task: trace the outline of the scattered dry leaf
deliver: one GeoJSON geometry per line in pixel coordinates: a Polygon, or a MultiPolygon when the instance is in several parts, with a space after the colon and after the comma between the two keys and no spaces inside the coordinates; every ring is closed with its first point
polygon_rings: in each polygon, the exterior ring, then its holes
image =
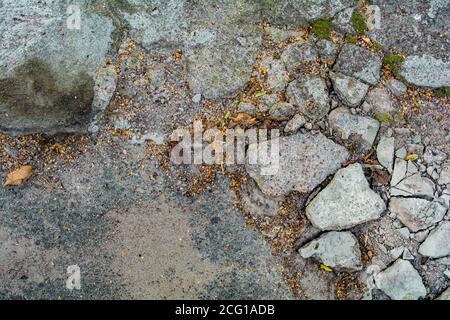
{"type": "Polygon", "coordinates": [[[256,118],[249,115],[249,114],[244,113],[240,113],[235,116],[236,117],[231,117],[231,123],[235,125],[251,126],[255,124],[257,122],[256,118]]]}
{"type": "Polygon", "coordinates": [[[417,154],[411,154],[407,155],[404,159],[404,160],[409,161],[414,161],[418,159],[419,157],[419,155],[417,154]]]}
{"type": "Polygon", "coordinates": [[[29,165],[25,165],[14,171],[8,174],[7,179],[4,185],[4,187],[15,185],[15,186],[19,186],[21,185],[28,180],[31,176],[33,171],[33,167],[29,165]]]}
{"type": "Polygon", "coordinates": [[[321,269],[328,272],[333,272],[333,269],[331,267],[324,265],[326,264],[321,264],[320,266],[320,270],[321,269]]]}

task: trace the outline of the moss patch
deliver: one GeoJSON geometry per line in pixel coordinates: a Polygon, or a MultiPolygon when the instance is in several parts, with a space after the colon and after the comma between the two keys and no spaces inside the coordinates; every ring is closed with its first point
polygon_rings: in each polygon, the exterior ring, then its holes
{"type": "Polygon", "coordinates": [[[358,42],[358,38],[355,36],[348,35],[346,38],[346,43],[356,45],[358,42]]]}
{"type": "Polygon", "coordinates": [[[332,24],[332,20],[330,19],[323,19],[321,20],[317,20],[312,23],[312,27],[311,32],[315,34],[318,39],[322,39],[329,40],[331,37],[332,24]]]}
{"type": "Polygon", "coordinates": [[[362,35],[368,30],[366,22],[365,17],[360,11],[356,10],[355,10],[352,15],[351,21],[354,29],[358,35],[362,35]]]}
{"type": "Polygon", "coordinates": [[[441,88],[435,89],[433,91],[436,96],[439,97],[449,97],[450,95],[450,87],[445,87],[441,88]]]}
{"type": "Polygon", "coordinates": [[[400,71],[401,65],[405,58],[403,55],[388,55],[384,57],[383,61],[383,65],[390,70],[390,71],[394,76],[397,80],[403,81],[403,79],[400,74],[400,71]]]}

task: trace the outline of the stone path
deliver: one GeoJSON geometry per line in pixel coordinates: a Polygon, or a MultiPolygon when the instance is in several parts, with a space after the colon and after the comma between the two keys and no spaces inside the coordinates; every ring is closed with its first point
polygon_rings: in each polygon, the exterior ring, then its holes
{"type": "MultiPolygon", "coordinates": [[[[103,299],[109,298],[274,299],[448,299],[450,282],[450,49],[449,26],[450,1],[332,1],[182,1],[74,1],[69,11],[66,3],[31,0],[0,1],[0,109],[0,181],[25,164],[33,166],[33,175],[24,184],[0,188],[0,298],[103,299]],[[263,167],[248,162],[234,166],[210,165],[177,165],[170,161],[171,143],[168,138],[175,129],[191,127],[200,118],[206,127],[280,130],[280,169],[275,175],[265,175],[263,167]],[[74,264],[81,268],[81,290],[66,289],[67,267],[74,264]]],[[[263,149],[275,142],[270,140],[257,146],[263,149]]]]}

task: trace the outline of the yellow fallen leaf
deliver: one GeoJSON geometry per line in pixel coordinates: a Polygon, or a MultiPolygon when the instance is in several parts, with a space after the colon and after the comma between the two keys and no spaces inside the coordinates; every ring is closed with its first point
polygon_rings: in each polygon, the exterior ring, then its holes
{"type": "Polygon", "coordinates": [[[367,45],[372,46],[373,44],[373,43],[370,38],[366,37],[362,37],[362,39],[367,45]]]}
{"type": "Polygon", "coordinates": [[[28,180],[31,176],[33,171],[33,167],[28,165],[25,165],[14,171],[8,174],[4,187],[10,186],[12,185],[19,186],[21,185],[28,180]]]}
{"type": "Polygon", "coordinates": [[[405,156],[404,160],[409,161],[414,161],[418,159],[419,157],[419,155],[417,154],[410,154],[406,156],[405,156]]]}
{"type": "Polygon", "coordinates": [[[333,272],[333,269],[331,267],[324,265],[326,264],[321,264],[320,266],[320,270],[321,269],[328,272],[333,272]]]}

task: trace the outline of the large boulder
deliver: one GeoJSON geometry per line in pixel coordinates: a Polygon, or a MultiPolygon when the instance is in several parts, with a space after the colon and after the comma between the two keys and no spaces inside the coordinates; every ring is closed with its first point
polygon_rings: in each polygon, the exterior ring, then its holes
{"type": "MultiPolygon", "coordinates": [[[[76,21],[67,11],[67,3],[32,0],[20,0],[16,1],[6,0],[0,8],[1,19],[0,24],[0,131],[13,135],[37,132],[74,131],[84,130],[98,111],[106,106],[115,88],[114,73],[99,71],[104,67],[110,48],[114,47],[113,38],[114,27],[111,18],[88,8],[84,1],[75,1],[74,4],[78,4],[82,13],[79,28],[76,21]],[[96,87],[104,95],[95,101],[101,104],[93,107],[96,87]],[[105,81],[96,79],[99,72],[101,77],[108,77],[105,81]],[[109,88],[98,88],[106,85],[109,88]]],[[[77,11],[71,11],[72,16],[77,11]]]]}

